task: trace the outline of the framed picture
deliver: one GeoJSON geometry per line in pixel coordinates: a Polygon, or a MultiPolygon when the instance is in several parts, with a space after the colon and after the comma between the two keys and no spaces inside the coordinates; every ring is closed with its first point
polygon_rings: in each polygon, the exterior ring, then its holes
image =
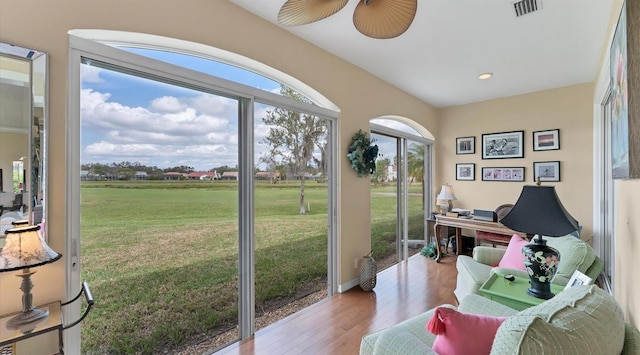
{"type": "Polygon", "coordinates": [[[536,151],[552,150],[556,150],[560,149],[559,134],[559,129],[550,130],[538,131],[533,132],[533,150],[536,151]]]}
{"type": "Polygon", "coordinates": [[[514,131],[510,132],[506,132],[487,134],[482,134],[482,159],[520,158],[524,157],[523,143],[524,135],[524,131],[514,131]]]}
{"type": "Polygon", "coordinates": [[[576,270],[572,275],[566,286],[566,288],[571,287],[578,285],[589,285],[592,281],[592,279],[583,273],[578,270],[576,270]]]}
{"type": "Polygon", "coordinates": [[[474,181],[475,179],[475,164],[473,163],[458,163],[460,164],[456,164],[456,180],[461,180],[474,181]]]}
{"type": "Polygon", "coordinates": [[[473,136],[469,137],[460,137],[456,138],[456,153],[457,155],[468,154],[475,154],[475,138],[476,137],[473,136]]]}
{"type": "Polygon", "coordinates": [[[524,167],[482,167],[482,181],[524,181],[524,167]]]}
{"type": "Polygon", "coordinates": [[[536,182],[539,176],[540,181],[560,181],[560,161],[546,161],[542,162],[533,162],[533,178],[536,182]]]}

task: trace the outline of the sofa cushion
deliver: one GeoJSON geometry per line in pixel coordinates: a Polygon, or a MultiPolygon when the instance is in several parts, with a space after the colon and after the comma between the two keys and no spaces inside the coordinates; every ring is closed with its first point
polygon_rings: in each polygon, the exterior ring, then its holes
{"type": "MultiPolygon", "coordinates": [[[[394,325],[390,327],[365,336],[362,338],[359,355],[380,354],[436,354],[431,348],[436,336],[432,334],[425,329],[425,325],[435,312],[435,308],[426,312],[394,325]]],[[[443,305],[442,307],[456,308],[452,305],[443,305]]]]}
{"type": "Polygon", "coordinates": [[[581,285],[565,289],[553,298],[536,306],[524,310],[506,320],[498,330],[491,350],[491,354],[554,354],[558,353],[585,354],[619,354],[623,349],[625,329],[622,311],[613,298],[608,294],[594,285],[581,285]]]}
{"type": "Polygon", "coordinates": [[[518,235],[514,234],[511,239],[506,249],[505,253],[500,261],[497,266],[499,267],[517,269],[522,270],[526,270],[524,263],[524,259],[522,251],[522,247],[530,243],[528,240],[524,239],[518,235]]]}
{"type": "Polygon", "coordinates": [[[506,319],[506,317],[496,317],[474,314],[463,313],[451,308],[442,307],[438,307],[426,327],[429,332],[437,335],[432,348],[435,351],[440,355],[473,354],[489,354],[497,329],[506,319]]]}
{"type": "Polygon", "coordinates": [[[567,280],[562,284],[565,284],[571,277],[576,269],[584,274],[593,263],[596,256],[592,248],[587,243],[569,235],[568,236],[558,237],[543,237],[547,241],[547,245],[556,249],[560,252],[560,261],[556,273],[556,275],[567,280]]]}

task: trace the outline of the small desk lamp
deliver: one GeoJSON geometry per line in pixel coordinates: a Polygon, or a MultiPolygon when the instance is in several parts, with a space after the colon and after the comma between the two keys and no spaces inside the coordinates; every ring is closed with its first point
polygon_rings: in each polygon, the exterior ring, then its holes
{"type": "Polygon", "coordinates": [[[565,209],[559,199],[553,186],[540,186],[538,181],[538,186],[524,186],[520,196],[513,208],[500,222],[504,225],[513,230],[533,235],[537,234],[532,243],[524,246],[522,250],[524,257],[524,264],[530,277],[531,288],[527,289],[527,294],[542,299],[551,299],[554,295],[550,289],[550,282],[555,274],[560,258],[559,252],[555,249],[548,246],[542,236],[556,237],[566,235],[578,229],[578,223],[565,209]]]}
{"type": "Polygon", "coordinates": [[[452,188],[449,184],[443,184],[440,192],[436,198],[440,201],[439,205],[441,210],[441,214],[444,215],[449,211],[451,211],[452,207],[452,200],[458,200],[453,193],[452,188]]]}
{"type": "Polygon", "coordinates": [[[36,271],[30,271],[30,268],[39,266],[56,261],[61,258],[61,255],[51,249],[38,233],[40,226],[21,226],[6,230],[6,242],[4,246],[0,251],[0,272],[5,272],[17,270],[23,270],[23,273],[16,275],[22,278],[21,287],[19,288],[23,291],[22,302],[22,311],[7,321],[7,328],[25,330],[29,331],[33,329],[33,325],[48,316],[48,310],[34,308],[32,295],[30,291],[34,287],[30,277],[36,271]]]}

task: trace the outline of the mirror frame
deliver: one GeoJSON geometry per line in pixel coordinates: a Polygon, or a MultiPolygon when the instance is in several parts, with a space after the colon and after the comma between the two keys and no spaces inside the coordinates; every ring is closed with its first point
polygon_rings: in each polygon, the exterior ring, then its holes
{"type": "MultiPolygon", "coordinates": [[[[24,61],[29,67],[29,117],[24,118],[25,128],[4,127],[0,120],[0,132],[27,133],[28,141],[28,156],[20,157],[14,157],[8,161],[24,159],[25,183],[23,194],[23,216],[29,220],[30,224],[40,224],[42,235],[46,238],[45,230],[47,191],[48,137],[48,91],[48,56],[46,52],[26,48],[0,41],[0,57],[5,57],[11,60],[24,61]]],[[[3,184],[13,181],[13,177],[9,178],[5,173],[3,184]]],[[[5,196],[1,204],[10,203],[5,196]]],[[[13,192],[8,189],[4,189],[4,193],[13,192]]]]}

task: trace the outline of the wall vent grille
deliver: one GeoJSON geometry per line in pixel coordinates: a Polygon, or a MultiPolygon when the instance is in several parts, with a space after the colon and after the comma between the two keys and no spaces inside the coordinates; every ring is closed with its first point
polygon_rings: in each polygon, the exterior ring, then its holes
{"type": "Polygon", "coordinates": [[[514,1],[513,4],[514,10],[517,17],[523,16],[527,14],[541,10],[541,4],[540,0],[523,0],[519,1],[514,1]]]}

